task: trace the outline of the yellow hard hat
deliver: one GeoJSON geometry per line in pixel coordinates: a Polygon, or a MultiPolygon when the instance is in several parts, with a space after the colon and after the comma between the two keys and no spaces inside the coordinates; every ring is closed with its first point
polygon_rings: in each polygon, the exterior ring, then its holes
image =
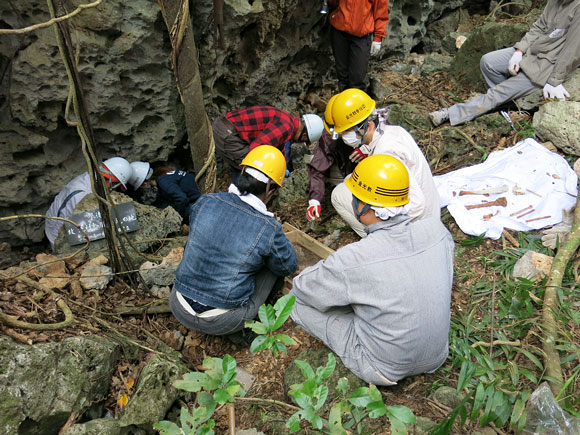
{"type": "Polygon", "coordinates": [[[326,106],[324,116],[324,123],[325,129],[328,133],[333,134],[334,125],[334,121],[332,115],[332,109],[334,101],[335,101],[339,94],[334,94],[329,100],[326,106]]]}
{"type": "Polygon", "coordinates": [[[383,207],[392,207],[403,206],[409,202],[409,177],[407,169],[403,163],[395,157],[387,155],[372,155],[361,161],[355,168],[352,174],[345,179],[345,183],[347,187],[357,199],[372,206],[383,207]]]}
{"type": "Polygon", "coordinates": [[[332,119],[334,123],[334,132],[341,133],[361,123],[371,115],[377,103],[367,94],[361,90],[353,88],[345,90],[338,94],[332,105],[331,111],[332,119]]]}
{"type": "Polygon", "coordinates": [[[242,161],[240,166],[246,166],[254,168],[261,172],[271,179],[281,187],[286,171],[286,161],[284,156],[280,150],[271,145],[260,145],[250,151],[242,161]]]}

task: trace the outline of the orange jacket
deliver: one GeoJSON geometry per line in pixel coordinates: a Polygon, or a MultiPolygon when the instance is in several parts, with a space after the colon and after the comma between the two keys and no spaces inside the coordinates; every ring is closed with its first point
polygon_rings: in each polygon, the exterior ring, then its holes
{"type": "Polygon", "coordinates": [[[343,31],[355,36],[360,37],[364,36],[370,33],[374,33],[374,41],[380,41],[385,37],[388,18],[388,0],[329,0],[328,3],[330,9],[329,20],[332,26],[338,30],[343,31]]]}

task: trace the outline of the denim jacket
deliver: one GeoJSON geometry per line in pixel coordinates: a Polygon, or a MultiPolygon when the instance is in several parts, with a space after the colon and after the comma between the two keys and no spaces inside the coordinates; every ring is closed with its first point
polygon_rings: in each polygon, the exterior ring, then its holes
{"type": "Polygon", "coordinates": [[[202,195],[190,209],[190,231],[183,258],[176,272],[175,289],[190,299],[212,307],[228,309],[240,306],[253,294],[255,275],[266,266],[274,275],[285,276],[294,273],[297,269],[297,259],[292,245],[283,232],[280,224],[275,218],[264,215],[242,200],[236,194],[223,192],[202,195]]]}

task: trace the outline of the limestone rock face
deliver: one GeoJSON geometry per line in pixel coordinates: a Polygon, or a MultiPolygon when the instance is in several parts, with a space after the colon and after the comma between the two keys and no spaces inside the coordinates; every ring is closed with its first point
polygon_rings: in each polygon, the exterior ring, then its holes
{"type": "MultiPolygon", "coordinates": [[[[133,160],[164,162],[171,154],[182,153],[186,138],[181,106],[169,60],[171,51],[168,34],[157,2],[146,0],[108,0],[97,7],[87,9],[70,20],[73,44],[79,47],[78,68],[100,159],[118,155],[133,160]]],[[[257,104],[274,105],[295,113],[316,110],[304,98],[310,92],[337,87],[326,16],[319,13],[321,2],[302,0],[225,0],[223,10],[223,49],[212,28],[212,0],[190,2],[190,14],[199,56],[199,66],[207,112],[211,120],[230,109],[257,104]]],[[[56,44],[54,29],[50,27],[19,35],[1,35],[0,45],[0,216],[45,212],[62,186],[86,169],[77,132],[65,119],[68,79],[56,44]]],[[[405,0],[390,4],[390,21],[380,57],[372,60],[371,67],[390,56],[423,50],[456,25],[457,18],[447,19],[449,14],[466,4],[465,0],[405,0]],[[432,34],[428,34],[427,27],[443,17],[448,21],[432,34]]],[[[20,28],[47,21],[49,17],[46,5],[42,0],[23,0],[18,2],[0,2],[0,16],[5,27],[20,28]]],[[[7,240],[15,244],[43,239],[43,220],[10,220],[0,225],[0,241],[7,240]]],[[[68,12],[81,3],[76,0],[63,0],[68,12]]],[[[466,5],[470,8],[486,1],[476,1],[466,5]]],[[[183,161],[183,167],[191,166],[191,162],[183,161]]]]}
{"type": "Polygon", "coordinates": [[[0,434],[57,434],[72,412],[83,411],[93,403],[102,400],[108,392],[110,380],[120,353],[120,346],[99,337],[79,337],[69,338],[59,343],[38,344],[33,346],[16,343],[8,337],[0,337],[0,407],[3,411],[0,415],[0,434]]]}
{"type": "MultiPolygon", "coordinates": [[[[88,9],[71,20],[73,41],[80,47],[78,67],[83,83],[90,118],[101,158],[118,155],[135,160],[165,160],[183,135],[178,99],[169,62],[169,47],[157,3],[144,0],[128,1],[106,1],[96,8],[88,9]]],[[[68,79],[57,47],[54,29],[50,27],[22,36],[1,36],[0,41],[0,65],[9,69],[0,85],[0,160],[2,164],[0,175],[0,215],[21,214],[25,212],[43,213],[64,184],[87,169],[76,130],[67,126],[64,117],[68,88],[68,79]]],[[[10,2],[1,2],[0,15],[9,26],[17,28],[49,20],[46,3],[38,0],[24,0],[18,3],[18,13],[12,9],[10,2]]],[[[35,221],[24,229],[22,223],[12,222],[0,230],[0,238],[41,239],[43,222],[35,221]]],[[[68,5],[71,12],[78,2],[71,0],[68,5]]]]}

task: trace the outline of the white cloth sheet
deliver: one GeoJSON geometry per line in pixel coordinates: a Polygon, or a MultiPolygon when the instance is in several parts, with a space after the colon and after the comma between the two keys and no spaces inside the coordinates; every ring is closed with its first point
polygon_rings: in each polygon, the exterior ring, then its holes
{"type": "Polygon", "coordinates": [[[484,163],[460,169],[434,178],[440,197],[440,205],[447,208],[463,232],[475,236],[485,233],[486,237],[493,239],[500,238],[504,228],[522,231],[534,230],[557,224],[563,220],[563,210],[571,209],[576,203],[578,177],[565,159],[559,155],[548,150],[536,141],[530,138],[520,142],[513,147],[491,153],[484,163]],[[507,199],[507,207],[493,206],[468,210],[465,206],[495,200],[502,197],[507,199]],[[485,196],[481,194],[459,195],[460,191],[477,191],[504,187],[505,192],[492,194],[485,196]]]}

